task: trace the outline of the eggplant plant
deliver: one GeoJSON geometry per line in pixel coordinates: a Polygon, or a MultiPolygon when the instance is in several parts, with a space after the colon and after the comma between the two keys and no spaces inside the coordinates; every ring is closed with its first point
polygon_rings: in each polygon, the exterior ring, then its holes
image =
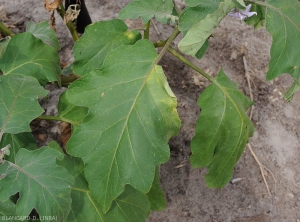
{"type": "MultiPolygon", "coordinates": [[[[209,188],[221,188],[231,180],[234,167],[254,131],[254,127],[246,112],[254,103],[238,90],[237,85],[231,81],[222,69],[215,79],[190,61],[183,55],[189,55],[201,59],[209,45],[209,38],[222,19],[228,15],[244,21],[256,29],[265,26],[272,37],[271,57],[266,79],[271,80],[285,73],[289,73],[295,82],[284,96],[290,101],[299,87],[299,69],[300,21],[299,17],[300,3],[296,0],[185,0],[186,7],[182,12],[172,0],[133,0],[120,11],[118,19],[96,22],[89,25],[89,17],[81,15],[82,19],[87,18],[87,23],[78,21],[77,31],[81,33],[85,26],[84,34],[79,38],[76,28],[76,16],[66,21],[74,39],[74,62],[68,67],[76,78],[69,82],[68,88],[60,97],[57,116],[42,116],[43,111],[37,99],[47,95],[46,84],[56,82],[60,87],[64,82],[58,53],[60,47],[56,34],[45,21],[37,24],[29,22],[24,33],[13,34],[1,22],[0,30],[6,37],[0,41],[0,208],[0,216],[3,221],[31,220],[50,221],[129,221],[133,222],[145,221],[151,211],[164,209],[166,202],[160,186],[159,166],[168,161],[170,154],[168,142],[172,136],[178,134],[181,123],[177,111],[177,100],[168,83],[162,67],[158,64],[168,52],[208,80],[210,84],[201,94],[198,101],[201,113],[196,125],[196,132],[191,144],[190,164],[194,167],[208,167],[208,172],[204,179],[209,188]],[[64,151],[57,143],[53,142],[39,149],[31,133],[30,122],[36,118],[63,121],[72,124],[72,134],[64,151]],[[168,38],[155,42],[149,41],[150,23],[151,18],[175,28],[168,38]],[[140,17],[145,26],[140,29],[129,29],[123,20],[128,19],[136,19],[140,17]],[[178,35],[182,36],[177,49],[170,47],[178,35]],[[156,48],[162,48],[158,54],[156,48]]],[[[66,11],[61,1],[54,1],[48,10],[56,10],[63,18],[69,12],[73,15],[78,15],[80,4],[86,9],[83,0],[77,2],[79,7],[73,7],[73,1],[66,11]]]]}

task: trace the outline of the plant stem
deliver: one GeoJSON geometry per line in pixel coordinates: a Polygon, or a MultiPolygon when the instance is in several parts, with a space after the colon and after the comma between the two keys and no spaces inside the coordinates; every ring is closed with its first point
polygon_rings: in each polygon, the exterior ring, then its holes
{"type": "Polygon", "coordinates": [[[158,41],[154,43],[153,43],[155,48],[162,47],[164,47],[167,41],[168,40],[160,40],[158,41]]]}
{"type": "MultiPolygon", "coordinates": [[[[78,33],[73,23],[69,21],[67,24],[66,24],[71,34],[74,41],[75,43],[79,38],[78,33]]],[[[60,15],[63,20],[64,20],[65,12],[66,14],[64,7],[62,3],[61,3],[59,7],[57,9],[58,14],[60,15]]]]}
{"type": "Polygon", "coordinates": [[[6,36],[10,36],[14,34],[4,25],[4,24],[0,22],[0,32],[4,34],[6,36]]]}
{"type": "Polygon", "coordinates": [[[144,35],[144,39],[149,39],[149,35],[150,31],[149,32],[150,28],[150,19],[145,25],[144,35]]]}
{"type": "Polygon", "coordinates": [[[203,76],[211,82],[213,83],[215,82],[214,78],[213,78],[205,72],[199,68],[183,56],[174,49],[172,47],[168,47],[168,51],[178,59],[185,64],[203,76]]]}
{"type": "Polygon", "coordinates": [[[156,64],[158,63],[168,50],[168,49],[173,41],[178,35],[180,32],[178,28],[178,25],[174,30],[173,32],[166,42],[163,48],[159,54],[156,60],[156,64]]]}
{"type": "Polygon", "coordinates": [[[175,0],[173,0],[174,7],[176,12],[177,12],[178,15],[182,14],[181,13],[180,9],[178,8],[175,2],[175,0]]]}

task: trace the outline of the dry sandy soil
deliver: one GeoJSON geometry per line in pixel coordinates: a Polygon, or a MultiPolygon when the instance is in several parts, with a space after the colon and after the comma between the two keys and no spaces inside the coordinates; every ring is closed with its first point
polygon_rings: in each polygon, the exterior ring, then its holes
{"type": "MultiPolygon", "coordinates": [[[[161,184],[167,200],[167,208],[161,212],[153,212],[148,219],[149,222],[179,222],[238,221],[249,222],[286,221],[296,222],[300,221],[300,96],[298,92],[291,103],[287,103],[282,96],[292,82],[290,77],[286,75],[270,82],[265,82],[265,75],[267,68],[271,38],[264,29],[256,30],[233,18],[225,18],[214,32],[214,37],[210,39],[210,46],[205,56],[200,60],[189,58],[207,72],[215,76],[221,66],[231,80],[238,83],[240,90],[250,97],[246,79],[243,59],[245,55],[252,81],[253,96],[255,104],[253,114],[253,122],[255,126],[255,133],[250,142],[258,158],[274,175],[276,183],[272,177],[270,172],[264,171],[272,195],[268,195],[259,167],[248,147],[236,165],[233,174],[233,178],[243,178],[238,182],[228,184],[220,190],[207,188],[204,181],[205,169],[194,169],[189,165],[190,147],[190,142],[194,134],[195,123],[200,113],[196,101],[201,93],[209,83],[203,78],[170,55],[165,56],[161,63],[164,68],[171,87],[178,98],[178,111],[183,123],[180,134],[170,140],[171,156],[169,162],[161,166],[161,184]]],[[[5,24],[14,25],[13,31],[17,32],[23,30],[28,21],[38,22],[48,20],[50,15],[44,10],[42,0],[0,0],[1,11],[0,18],[5,24]]],[[[120,10],[129,0],[110,1],[100,0],[85,0],[93,21],[113,19],[117,17],[120,10]]],[[[68,62],[72,61],[71,51],[73,43],[60,18],[57,16],[57,31],[62,48],[61,53],[62,61],[68,62]]],[[[151,40],[165,39],[173,28],[155,23],[162,35],[158,35],[152,25],[152,31],[151,40]]],[[[43,105],[49,115],[56,113],[54,104],[61,90],[53,90],[49,96],[49,102],[43,105]]],[[[46,123],[53,136],[59,139],[59,129],[53,124],[46,123]]],[[[130,27],[141,26],[140,21],[127,21],[130,27]]],[[[178,0],[179,5],[183,6],[182,1],[178,0]]]]}

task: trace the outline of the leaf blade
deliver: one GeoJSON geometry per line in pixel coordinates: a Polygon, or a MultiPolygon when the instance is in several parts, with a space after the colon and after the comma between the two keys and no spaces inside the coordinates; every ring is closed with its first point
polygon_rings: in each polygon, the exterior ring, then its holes
{"type": "Polygon", "coordinates": [[[7,46],[6,50],[0,60],[0,68],[3,72],[4,75],[13,75],[31,76],[37,79],[43,86],[48,82],[56,81],[60,83],[59,75],[61,71],[60,70],[59,57],[57,51],[52,47],[44,43],[39,39],[35,37],[30,33],[26,32],[28,33],[23,33],[14,35],[9,42],[7,46]]]}
{"type": "Polygon", "coordinates": [[[246,111],[253,103],[240,92],[234,84],[233,85],[223,71],[221,70],[214,83],[205,89],[198,100],[198,104],[201,108],[201,113],[196,125],[196,134],[191,143],[192,153],[190,160],[193,167],[201,167],[208,166],[209,173],[205,177],[206,183],[208,187],[223,187],[231,178],[233,169],[235,164],[244,150],[248,138],[253,135],[254,127],[247,115],[246,111]]]}
{"type": "Polygon", "coordinates": [[[121,19],[136,19],[139,17],[141,17],[143,23],[146,24],[150,19],[154,17],[160,22],[164,24],[166,24],[171,17],[174,4],[173,6],[172,0],[134,0],[122,9],[119,15],[120,20],[121,19]]]}
{"type": "Polygon", "coordinates": [[[167,143],[171,136],[178,132],[180,122],[176,109],[176,99],[167,83],[161,67],[156,65],[157,54],[152,44],[147,40],[141,40],[132,46],[120,46],[108,55],[101,70],[95,71],[73,83],[67,92],[67,98],[70,102],[89,107],[90,111],[84,121],[73,134],[67,145],[67,152],[71,155],[82,158],[86,165],[85,172],[93,194],[102,205],[105,212],[109,209],[112,200],[121,194],[125,184],[130,184],[135,188],[144,192],[149,191],[154,178],[155,166],[166,161],[169,156],[169,149],[167,143]],[[85,147],[91,147],[89,153],[85,152],[85,147]],[[148,101],[147,108],[143,105],[144,101],[148,101]],[[89,100],[82,100],[88,96],[89,100]],[[99,172],[102,168],[107,170],[99,172]],[[141,177],[137,182],[136,177],[141,177]],[[118,64],[114,63],[117,58],[118,64]]]}
{"type": "Polygon", "coordinates": [[[203,19],[196,24],[188,31],[184,37],[179,43],[178,47],[184,54],[195,56],[205,42],[207,38],[211,35],[213,31],[219,23],[229,12],[235,5],[234,4],[231,0],[225,0],[224,2],[220,3],[218,9],[212,14],[208,14],[205,19],[203,19]]]}
{"type": "Polygon", "coordinates": [[[42,88],[39,84],[36,79],[28,76],[20,76],[10,75],[8,76],[0,76],[0,123],[1,129],[0,133],[2,138],[3,133],[11,133],[16,134],[22,132],[30,132],[31,130],[29,126],[31,120],[35,118],[41,114],[44,110],[40,106],[38,102],[38,96],[47,96],[47,91],[42,88]]]}
{"type": "Polygon", "coordinates": [[[40,216],[45,216],[54,215],[58,217],[58,220],[63,220],[69,214],[71,203],[71,193],[70,186],[74,180],[63,167],[58,166],[54,163],[56,158],[63,158],[63,154],[49,147],[42,147],[41,149],[33,151],[28,151],[25,149],[21,149],[16,156],[16,164],[6,161],[0,167],[0,174],[6,174],[6,177],[0,180],[0,200],[7,200],[10,196],[20,191],[20,197],[16,205],[16,212],[18,216],[27,216],[34,207],[37,210],[40,216]]]}
{"type": "Polygon", "coordinates": [[[87,27],[82,37],[75,43],[74,48],[74,55],[75,61],[73,67],[74,73],[80,76],[83,76],[93,70],[101,68],[103,64],[105,58],[109,52],[118,47],[122,45],[131,45],[135,43],[135,42],[142,37],[138,31],[128,31],[127,25],[122,21],[118,19],[113,20],[96,22],[92,24],[87,27]]]}

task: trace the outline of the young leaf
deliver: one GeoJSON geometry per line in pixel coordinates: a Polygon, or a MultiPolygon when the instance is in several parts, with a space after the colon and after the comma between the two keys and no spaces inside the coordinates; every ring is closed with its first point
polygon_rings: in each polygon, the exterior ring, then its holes
{"type": "Polygon", "coordinates": [[[69,222],[96,221],[105,221],[111,222],[126,221],[130,222],[135,221],[145,221],[150,211],[150,205],[146,195],[140,192],[129,186],[126,186],[125,191],[118,197],[114,200],[111,208],[105,215],[103,212],[102,207],[96,200],[91,193],[88,187],[88,184],[84,176],[84,165],[81,159],[67,156],[65,155],[64,160],[58,162],[58,164],[66,168],[71,175],[75,178],[75,183],[71,188],[72,204],[70,213],[66,221],[69,222]]]}
{"type": "Polygon", "coordinates": [[[44,21],[37,24],[32,23],[34,22],[29,22],[26,27],[26,32],[28,32],[32,33],[35,37],[40,39],[45,43],[53,47],[57,50],[60,50],[60,45],[58,41],[58,39],[54,30],[51,29],[48,23],[44,21]]]}
{"type": "Polygon", "coordinates": [[[30,132],[31,130],[29,125],[32,120],[41,114],[44,110],[40,106],[38,102],[38,96],[46,96],[48,92],[41,87],[36,79],[28,76],[9,75],[7,76],[0,76],[0,125],[1,129],[0,134],[0,140],[4,132],[5,133],[11,133],[16,134],[22,132],[30,132]]]}
{"type": "Polygon", "coordinates": [[[198,104],[201,108],[201,113],[196,126],[196,134],[191,143],[192,154],[190,160],[193,167],[201,167],[208,166],[209,173],[205,176],[206,183],[208,187],[221,187],[230,181],[235,163],[237,162],[244,149],[249,137],[253,135],[254,128],[252,123],[246,113],[247,110],[253,103],[239,91],[237,87],[232,83],[230,81],[223,71],[221,70],[214,83],[209,86],[205,90],[200,96],[198,104]]]}
{"type": "Polygon", "coordinates": [[[15,164],[5,161],[0,167],[0,174],[5,174],[6,176],[0,180],[0,201],[8,200],[10,196],[18,192],[20,193],[20,197],[17,202],[16,207],[16,212],[18,216],[25,216],[29,215],[32,209],[36,209],[40,216],[48,216],[50,215],[57,216],[59,221],[60,221],[67,217],[69,213],[71,205],[71,191],[70,187],[74,180],[72,176],[66,171],[66,169],[55,164],[56,158],[63,159],[63,154],[49,147],[42,147],[41,149],[33,151],[29,151],[25,149],[21,149],[16,155],[15,164]]]}
{"type": "Polygon", "coordinates": [[[166,205],[166,200],[163,191],[161,190],[160,183],[160,175],[159,166],[156,167],[155,177],[150,190],[147,194],[148,199],[149,199],[151,206],[151,211],[161,211],[165,209],[166,205]]]}
{"type": "Polygon", "coordinates": [[[257,15],[249,17],[244,20],[246,24],[253,26],[254,26],[255,29],[258,29],[264,26],[265,22],[265,7],[263,7],[259,5],[253,4],[251,7],[251,11],[253,11],[257,12],[257,15]]]}
{"type": "Polygon", "coordinates": [[[235,5],[234,4],[231,0],[225,0],[225,1],[219,4],[219,8],[212,14],[207,15],[205,19],[203,19],[191,28],[180,42],[178,46],[181,51],[189,55],[195,56],[205,42],[207,38],[211,35],[213,31],[219,23],[229,12],[235,5]]]}
{"type": "Polygon", "coordinates": [[[151,18],[155,17],[157,21],[161,22],[161,23],[165,24],[167,23],[169,18],[171,18],[172,14],[173,6],[174,6],[172,0],[134,0],[131,2],[126,6],[122,9],[119,15],[119,19],[136,19],[139,17],[141,17],[143,23],[146,24],[151,18]]]}
{"type": "Polygon", "coordinates": [[[300,22],[299,18],[300,4],[297,0],[288,0],[284,1],[276,0],[268,0],[263,4],[267,7],[266,20],[266,28],[268,32],[272,35],[273,40],[270,53],[271,58],[269,64],[269,69],[266,76],[268,80],[274,79],[284,73],[289,73],[294,79],[294,80],[299,82],[300,73],[299,69],[300,65],[299,55],[300,35],[300,22]]]}
{"type": "Polygon", "coordinates": [[[35,37],[30,33],[22,33],[13,36],[9,42],[7,46],[6,50],[4,54],[0,60],[0,68],[4,75],[9,75],[16,74],[26,76],[31,76],[36,78],[43,86],[48,82],[56,81],[60,82],[59,77],[60,73],[60,69],[59,58],[57,51],[52,47],[44,43],[39,39],[35,37]]]}
{"type": "Polygon", "coordinates": [[[93,194],[102,205],[104,212],[108,211],[112,201],[123,192],[125,184],[130,184],[135,188],[143,192],[149,192],[154,178],[156,165],[163,163],[169,158],[168,140],[178,132],[180,124],[176,108],[177,103],[176,98],[169,87],[161,67],[156,65],[158,61],[156,51],[151,42],[147,40],[141,40],[132,46],[120,46],[108,55],[101,69],[97,70],[74,82],[67,92],[67,99],[71,102],[80,106],[85,106],[89,107],[89,113],[82,123],[74,132],[67,145],[67,152],[71,155],[82,158],[85,164],[85,174],[93,194]]]}
{"type": "Polygon", "coordinates": [[[197,6],[193,7],[188,7],[184,9],[179,18],[179,29],[183,34],[184,35],[195,25],[202,20],[208,15],[214,13],[218,8],[222,0],[217,1],[205,0],[198,4],[197,6]]]}
{"type": "Polygon", "coordinates": [[[62,93],[59,98],[58,108],[58,112],[57,116],[60,117],[61,120],[69,123],[72,124],[73,130],[75,130],[80,124],[83,120],[84,118],[87,114],[88,110],[86,107],[82,107],[76,106],[72,104],[65,98],[66,92],[62,93]]]}
{"type": "Polygon", "coordinates": [[[15,163],[15,157],[17,153],[21,148],[25,148],[28,150],[33,150],[37,149],[35,139],[31,133],[25,133],[13,134],[5,133],[2,138],[1,142],[0,143],[0,148],[4,147],[9,144],[11,145],[10,151],[10,155],[5,155],[5,160],[7,160],[13,163],[15,163]]]}
{"type": "Polygon", "coordinates": [[[115,19],[115,20],[97,22],[90,25],[86,28],[84,33],[82,37],[77,41],[74,46],[74,53],[75,61],[73,67],[74,73],[80,76],[83,76],[92,70],[101,68],[104,60],[108,53],[114,49],[122,45],[131,45],[141,38],[141,33],[135,30],[129,32],[127,26],[122,20],[115,19]]]}

